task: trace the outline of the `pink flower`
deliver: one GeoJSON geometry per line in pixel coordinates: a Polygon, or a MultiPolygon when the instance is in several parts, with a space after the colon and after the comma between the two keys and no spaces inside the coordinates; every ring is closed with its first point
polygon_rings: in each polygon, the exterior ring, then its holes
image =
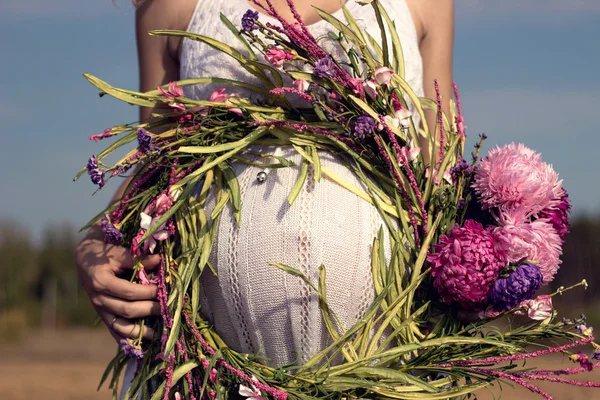
{"type": "Polygon", "coordinates": [[[571,211],[571,206],[567,192],[563,189],[558,203],[541,211],[538,218],[544,219],[548,219],[559,235],[563,239],[569,231],[570,223],[569,218],[569,214],[571,211]]]}
{"type": "Polygon", "coordinates": [[[239,385],[239,390],[238,392],[241,396],[246,397],[251,400],[266,400],[266,398],[262,396],[261,397],[261,392],[253,385],[252,384],[250,388],[242,384],[239,385]]]}
{"type": "MultiPolygon", "coordinates": [[[[158,88],[159,92],[164,96],[168,98],[172,98],[183,97],[184,95],[182,88],[175,82],[170,82],[168,85],[168,89],[166,92],[160,85],[158,88]]],[[[182,103],[170,102],[167,105],[185,112],[186,108],[182,103]]]]}
{"type": "MultiPolygon", "coordinates": [[[[443,172],[442,178],[449,184],[452,184],[452,180],[450,168],[443,172]]],[[[434,182],[435,184],[439,184],[439,176],[438,178],[439,171],[436,167],[434,170],[434,182]]],[[[427,166],[425,175],[427,179],[428,178],[430,177],[430,168],[428,167],[427,166]]]]}
{"type": "Polygon", "coordinates": [[[159,217],[161,216],[173,206],[173,202],[168,194],[163,193],[157,197],[155,201],[151,202],[145,209],[143,213],[144,213],[150,216],[154,216],[159,217]]]}
{"type": "Polygon", "coordinates": [[[160,85],[158,88],[159,92],[164,96],[170,98],[183,97],[184,95],[182,88],[175,82],[173,81],[168,83],[168,91],[165,91],[160,85]]]}
{"type": "Polygon", "coordinates": [[[380,85],[388,85],[391,81],[392,77],[394,73],[390,68],[384,67],[379,67],[375,69],[374,74],[375,81],[380,85]]]}
{"type": "Polygon", "coordinates": [[[441,235],[440,243],[435,245],[435,253],[429,255],[428,260],[431,264],[431,271],[434,278],[434,285],[446,303],[457,303],[465,309],[477,309],[488,300],[490,289],[500,270],[507,264],[503,253],[498,250],[490,228],[484,229],[482,225],[472,220],[466,220],[463,227],[457,226],[453,228],[449,235],[441,235]]]}
{"type": "Polygon", "coordinates": [[[494,311],[493,307],[489,306],[483,311],[479,311],[478,315],[480,319],[490,319],[498,317],[502,312],[494,311]]]}
{"type": "Polygon", "coordinates": [[[562,189],[562,182],[558,180],[558,176],[551,166],[541,161],[541,156],[523,145],[511,143],[500,148],[492,149],[481,162],[475,173],[475,180],[473,187],[479,195],[484,209],[496,207],[503,211],[514,210],[521,207],[528,215],[534,215],[558,202],[562,189]]]}
{"type": "Polygon", "coordinates": [[[562,253],[562,241],[553,226],[546,220],[539,219],[532,222],[527,222],[523,214],[518,212],[510,213],[501,213],[498,218],[500,226],[494,229],[494,235],[498,243],[499,248],[505,253],[509,262],[516,262],[523,258],[536,263],[543,277],[543,284],[547,284],[551,281],[558,270],[561,263],[560,257],[562,253]]]}
{"type": "Polygon", "coordinates": [[[528,317],[534,320],[544,320],[550,317],[553,309],[551,296],[547,295],[541,295],[534,299],[530,300],[526,300],[520,303],[518,307],[523,307],[526,309],[528,317]]]}
{"type": "Polygon", "coordinates": [[[294,88],[299,91],[301,92],[305,92],[309,89],[310,85],[311,82],[307,80],[295,80],[293,83],[294,88]]]}
{"type": "Polygon", "coordinates": [[[209,378],[210,382],[214,384],[216,382],[217,378],[217,370],[214,368],[212,368],[209,374],[209,378]]]}
{"type": "MultiPolygon", "coordinates": [[[[406,147],[404,148],[407,153],[406,155],[409,160],[410,161],[414,161],[418,156],[422,148],[418,147],[413,147],[413,142],[411,138],[408,145],[408,150],[406,147]]],[[[444,175],[444,179],[447,179],[446,173],[444,175]]],[[[450,174],[449,170],[448,169],[447,173],[450,174]]]]}
{"type": "Polygon", "coordinates": [[[272,48],[266,52],[265,57],[266,60],[280,70],[283,66],[284,62],[288,62],[294,58],[294,54],[286,52],[277,48],[272,48]]]}
{"type": "Polygon", "coordinates": [[[146,272],[144,268],[142,267],[137,273],[137,277],[141,284],[144,285],[149,285],[150,283],[146,272]]]}
{"type": "MultiPolygon", "coordinates": [[[[224,94],[226,88],[222,88],[214,91],[211,95],[209,101],[217,103],[223,103],[227,102],[229,98],[234,97],[238,97],[233,94],[224,94]]],[[[240,116],[243,116],[243,113],[241,109],[236,107],[228,108],[229,111],[234,113],[240,116]]],[[[206,112],[207,113],[210,109],[208,106],[206,112]]],[[[202,114],[205,115],[207,114],[202,114]]]]}
{"type": "Polygon", "coordinates": [[[410,126],[410,117],[412,116],[412,112],[404,107],[397,97],[396,93],[393,93],[391,97],[391,103],[394,110],[394,117],[400,121],[400,125],[405,128],[410,126]]]}
{"type": "Polygon", "coordinates": [[[361,98],[363,98],[365,94],[365,91],[363,87],[364,82],[364,78],[352,78],[348,80],[348,83],[350,87],[354,94],[361,98]]]}
{"type": "MultiPolygon", "coordinates": [[[[169,237],[169,232],[164,223],[144,242],[144,251],[149,252],[153,255],[157,242],[165,240],[169,237]]],[[[141,214],[140,227],[146,231],[156,224],[160,217],[155,217],[153,218],[146,214],[147,213],[142,212],[141,214]]]]}
{"type": "Polygon", "coordinates": [[[211,102],[222,103],[226,101],[227,101],[230,96],[230,95],[224,93],[226,89],[227,88],[220,88],[222,89],[215,90],[211,95],[209,99],[211,102]]]}
{"type": "Polygon", "coordinates": [[[370,80],[363,83],[363,88],[366,94],[372,99],[376,99],[378,95],[376,82],[372,80],[370,80]]]}

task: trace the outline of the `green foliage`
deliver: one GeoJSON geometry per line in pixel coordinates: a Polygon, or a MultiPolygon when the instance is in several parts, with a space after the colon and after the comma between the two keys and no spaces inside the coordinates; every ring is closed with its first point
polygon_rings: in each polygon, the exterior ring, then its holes
{"type": "Polygon", "coordinates": [[[14,221],[0,221],[0,297],[0,341],[17,340],[24,336],[30,327],[92,326],[97,317],[85,293],[79,286],[74,263],[74,252],[77,242],[74,229],[67,225],[46,227],[39,243],[34,243],[29,232],[14,221]]]}

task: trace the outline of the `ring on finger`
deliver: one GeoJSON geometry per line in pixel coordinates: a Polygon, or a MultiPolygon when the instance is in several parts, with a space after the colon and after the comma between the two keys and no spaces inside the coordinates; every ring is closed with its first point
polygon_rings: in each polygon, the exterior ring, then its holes
{"type": "Polygon", "coordinates": [[[114,325],[116,321],[118,318],[118,316],[114,316],[114,317],[110,323],[109,325],[110,329],[114,330],[114,325]]]}

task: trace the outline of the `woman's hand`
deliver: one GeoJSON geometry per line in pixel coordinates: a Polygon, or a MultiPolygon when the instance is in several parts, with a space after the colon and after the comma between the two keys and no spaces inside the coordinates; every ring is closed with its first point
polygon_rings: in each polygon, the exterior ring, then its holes
{"type": "MultiPolygon", "coordinates": [[[[128,249],[103,242],[103,235],[98,226],[94,226],[76,248],[75,260],[80,283],[86,291],[94,307],[117,341],[122,338],[139,338],[141,325],[132,320],[153,315],[160,315],[160,307],[157,301],[157,286],[136,284],[119,277],[134,268],[134,263],[128,249]]],[[[140,260],[146,270],[155,269],[159,264],[161,258],[157,255],[151,255],[140,260]]],[[[154,335],[153,330],[145,326],[142,336],[147,339],[151,339],[154,335]]]]}

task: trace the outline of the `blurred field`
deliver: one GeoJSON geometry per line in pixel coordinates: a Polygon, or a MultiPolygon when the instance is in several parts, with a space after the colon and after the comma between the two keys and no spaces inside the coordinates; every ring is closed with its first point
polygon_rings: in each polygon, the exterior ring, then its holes
{"type": "MultiPolygon", "coordinates": [[[[109,390],[104,386],[98,393],[96,389],[104,368],[115,352],[115,344],[111,336],[101,329],[70,329],[51,333],[38,333],[30,335],[26,340],[11,344],[0,344],[0,399],[5,400],[107,400],[111,398],[109,390]]],[[[555,384],[545,384],[540,386],[551,393],[556,400],[600,399],[600,389],[593,389],[563,386],[555,384]]],[[[501,398],[498,396],[499,390],[495,387],[496,398],[521,400],[538,399],[542,398],[521,388],[513,389],[504,385],[501,398]]],[[[572,363],[560,356],[556,356],[538,360],[533,364],[545,368],[562,368],[573,367],[572,363]]],[[[600,370],[593,373],[582,375],[579,379],[600,381],[600,370]]],[[[491,400],[495,398],[489,393],[484,391],[478,394],[478,400],[491,400]]]]}

